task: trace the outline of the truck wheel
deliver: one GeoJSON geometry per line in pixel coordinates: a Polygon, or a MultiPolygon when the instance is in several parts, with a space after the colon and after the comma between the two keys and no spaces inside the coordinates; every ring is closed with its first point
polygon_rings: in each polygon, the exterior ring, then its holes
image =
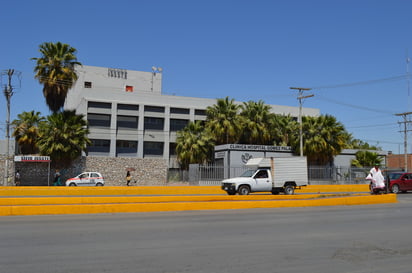
{"type": "Polygon", "coordinates": [[[234,191],[227,191],[227,194],[230,195],[234,195],[237,193],[234,191]]]}
{"type": "Polygon", "coordinates": [[[284,191],[285,195],[293,195],[294,193],[294,186],[290,185],[288,185],[284,187],[284,191]]]}
{"type": "Polygon", "coordinates": [[[238,191],[239,195],[248,195],[250,192],[250,190],[248,186],[241,186],[238,191]]]}

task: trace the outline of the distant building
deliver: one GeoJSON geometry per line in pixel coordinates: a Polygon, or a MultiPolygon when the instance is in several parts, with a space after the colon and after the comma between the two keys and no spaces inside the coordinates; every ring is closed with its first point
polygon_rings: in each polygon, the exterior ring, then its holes
{"type": "MultiPolygon", "coordinates": [[[[170,168],[178,167],[175,151],[176,143],[176,132],[182,129],[191,121],[206,120],[206,108],[215,104],[217,99],[200,98],[166,95],[162,95],[162,69],[155,69],[151,72],[147,72],[89,66],[76,66],[76,71],[79,77],[76,83],[68,94],[64,109],[76,109],[77,114],[84,114],[89,122],[91,144],[88,148],[88,155],[118,157],[161,158],[168,160],[170,168]]],[[[299,115],[299,107],[271,105],[273,114],[289,114],[295,118],[299,115]]],[[[320,116],[320,109],[310,108],[302,108],[302,114],[309,116],[320,116]]],[[[227,97],[223,93],[220,98],[227,97]]]]}

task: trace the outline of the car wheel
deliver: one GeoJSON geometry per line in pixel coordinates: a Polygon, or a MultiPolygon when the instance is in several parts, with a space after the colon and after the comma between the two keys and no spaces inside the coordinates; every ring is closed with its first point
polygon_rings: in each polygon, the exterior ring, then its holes
{"type": "Polygon", "coordinates": [[[400,191],[399,185],[395,184],[393,186],[392,184],[391,191],[393,193],[398,194],[400,191]]]}
{"type": "Polygon", "coordinates": [[[101,183],[97,183],[96,186],[103,186],[103,184],[101,183]]]}
{"type": "Polygon", "coordinates": [[[70,183],[69,186],[78,186],[74,183],[70,183]]]}
{"type": "Polygon", "coordinates": [[[285,195],[293,195],[294,193],[294,186],[290,185],[286,185],[288,186],[285,186],[284,191],[285,195]]]}
{"type": "Polygon", "coordinates": [[[227,191],[227,194],[230,195],[234,195],[237,193],[234,191],[227,191]]]}
{"type": "Polygon", "coordinates": [[[244,185],[245,186],[241,186],[238,191],[239,193],[239,195],[247,195],[251,192],[250,191],[249,187],[244,185]]]}

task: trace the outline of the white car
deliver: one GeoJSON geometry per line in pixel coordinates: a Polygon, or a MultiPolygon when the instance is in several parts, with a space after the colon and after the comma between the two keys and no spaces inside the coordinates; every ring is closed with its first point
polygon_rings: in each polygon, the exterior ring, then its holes
{"type": "Polygon", "coordinates": [[[104,186],[104,179],[102,175],[100,173],[96,172],[85,172],[80,174],[73,178],[69,179],[65,182],[66,186],[104,186]]]}

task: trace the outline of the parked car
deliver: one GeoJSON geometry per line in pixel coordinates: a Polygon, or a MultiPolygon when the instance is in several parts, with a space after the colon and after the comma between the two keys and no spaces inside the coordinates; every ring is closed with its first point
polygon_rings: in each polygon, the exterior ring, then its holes
{"type": "Polygon", "coordinates": [[[412,191],[412,173],[398,172],[392,172],[388,174],[389,179],[389,183],[388,187],[391,192],[394,193],[412,191]]]}
{"type": "Polygon", "coordinates": [[[104,186],[104,179],[100,172],[84,172],[74,177],[69,179],[65,182],[66,186],[104,186]]]}

